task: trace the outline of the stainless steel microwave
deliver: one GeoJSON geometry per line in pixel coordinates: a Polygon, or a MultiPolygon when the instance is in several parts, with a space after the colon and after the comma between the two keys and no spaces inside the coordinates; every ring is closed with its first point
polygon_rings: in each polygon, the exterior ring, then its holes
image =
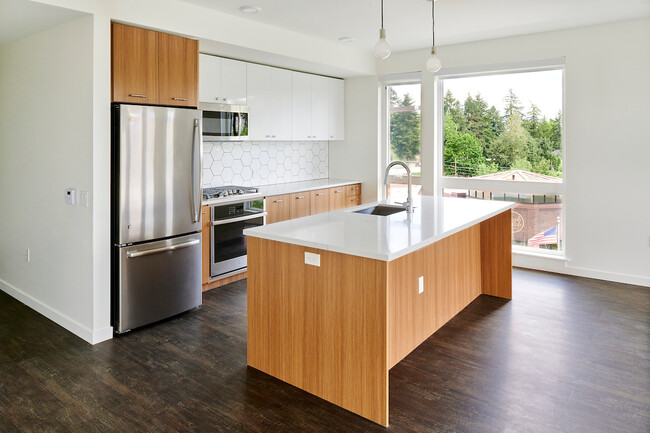
{"type": "Polygon", "coordinates": [[[202,119],[203,141],[239,141],[248,139],[248,130],[249,106],[209,103],[200,103],[199,107],[202,111],[202,119]]]}

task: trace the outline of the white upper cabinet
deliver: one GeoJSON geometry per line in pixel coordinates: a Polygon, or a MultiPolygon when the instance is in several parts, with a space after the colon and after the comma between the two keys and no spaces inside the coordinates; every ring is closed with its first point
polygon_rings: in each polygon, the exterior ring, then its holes
{"type": "Polygon", "coordinates": [[[246,87],[247,83],[246,72],[246,63],[244,62],[223,58],[221,61],[221,92],[224,99],[225,97],[225,103],[230,104],[247,105],[247,91],[246,87]]]}
{"type": "Polygon", "coordinates": [[[199,54],[199,101],[226,104],[248,105],[250,109],[249,116],[249,137],[254,140],[263,141],[301,141],[314,140],[323,141],[344,139],[344,84],[342,80],[239,61],[203,54],[199,54]]]}
{"type": "Polygon", "coordinates": [[[271,114],[271,131],[272,139],[287,141],[292,140],[292,71],[275,68],[270,68],[271,80],[271,96],[270,100],[271,114]]]}
{"type": "Polygon", "coordinates": [[[310,139],[322,141],[329,139],[328,131],[329,123],[328,119],[329,113],[328,103],[329,99],[329,78],[313,75],[311,77],[311,135],[310,139]]]}
{"type": "Polygon", "coordinates": [[[329,140],[344,140],[344,81],[337,79],[329,79],[329,102],[328,100],[329,114],[328,118],[329,124],[328,128],[329,134],[329,140]]]}
{"type": "Polygon", "coordinates": [[[249,137],[253,140],[271,140],[271,110],[270,106],[271,94],[271,67],[249,63],[247,66],[247,101],[250,108],[249,115],[249,137]]]}
{"type": "Polygon", "coordinates": [[[298,72],[292,72],[292,139],[304,141],[311,139],[311,126],[312,118],[311,114],[312,108],[312,94],[311,89],[312,75],[298,72]]]}
{"type": "Polygon", "coordinates": [[[244,62],[227,59],[204,54],[199,54],[199,101],[204,102],[246,105],[246,63],[244,62]]]}
{"type": "Polygon", "coordinates": [[[221,80],[221,58],[210,55],[199,54],[199,102],[222,103],[220,86],[221,80]]]}

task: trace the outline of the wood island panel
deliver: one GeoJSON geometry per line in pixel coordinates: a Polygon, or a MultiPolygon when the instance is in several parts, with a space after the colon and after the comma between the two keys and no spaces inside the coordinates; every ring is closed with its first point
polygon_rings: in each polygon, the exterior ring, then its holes
{"type": "Polygon", "coordinates": [[[388,369],[395,365],[481,294],[480,230],[478,226],[474,226],[390,262],[388,269],[388,369]],[[423,292],[419,293],[419,276],[423,276],[423,292]]]}
{"type": "Polygon", "coordinates": [[[511,210],[508,210],[480,223],[481,237],[481,259],[482,265],[481,269],[482,293],[488,295],[509,299],[512,299],[512,241],[511,218],[511,210]]]}
{"type": "Polygon", "coordinates": [[[385,426],[388,424],[388,369],[386,363],[386,284],[387,262],[250,237],[248,241],[248,365],[385,426]],[[320,254],[320,267],[305,265],[305,251],[320,254]]]}

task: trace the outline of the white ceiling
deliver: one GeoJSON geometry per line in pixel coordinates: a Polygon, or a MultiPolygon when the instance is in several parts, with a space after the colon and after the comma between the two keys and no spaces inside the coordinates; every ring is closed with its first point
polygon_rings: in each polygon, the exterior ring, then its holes
{"type": "Polygon", "coordinates": [[[22,0],[0,0],[0,45],[1,45],[56,26],[85,15],[84,13],[22,0]]]}
{"type": "MultiPolygon", "coordinates": [[[[626,20],[650,16],[650,0],[437,0],[436,5],[436,46],[585,26],[626,20]]],[[[301,33],[337,42],[339,37],[354,37],[355,41],[348,44],[360,49],[371,50],[378,38],[378,30],[380,26],[380,0],[179,0],[185,2],[301,33]],[[256,14],[245,14],[238,9],[244,5],[259,6],[263,10],[256,14]]],[[[387,40],[395,51],[423,48],[431,45],[431,3],[426,0],[384,0],[384,26],[387,32],[387,40]]]]}

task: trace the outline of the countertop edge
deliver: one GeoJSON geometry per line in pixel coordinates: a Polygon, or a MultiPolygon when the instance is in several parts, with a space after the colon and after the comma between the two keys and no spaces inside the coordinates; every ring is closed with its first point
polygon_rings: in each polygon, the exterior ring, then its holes
{"type": "MultiPolygon", "coordinates": [[[[375,253],[367,251],[360,251],[350,248],[342,248],[326,244],[296,239],[274,234],[258,233],[252,233],[248,230],[243,231],[246,236],[307,247],[317,249],[362,257],[377,260],[389,262],[411,253],[441,240],[484,221],[515,207],[515,203],[510,203],[505,207],[488,213],[470,222],[461,225],[438,236],[435,236],[418,243],[410,246],[396,253],[388,254],[375,253]]],[[[371,206],[379,202],[367,203],[356,207],[364,207],[371,206]]],[[[350,210],[354,208],[350,208],[342,211],[350,210]]]]}

